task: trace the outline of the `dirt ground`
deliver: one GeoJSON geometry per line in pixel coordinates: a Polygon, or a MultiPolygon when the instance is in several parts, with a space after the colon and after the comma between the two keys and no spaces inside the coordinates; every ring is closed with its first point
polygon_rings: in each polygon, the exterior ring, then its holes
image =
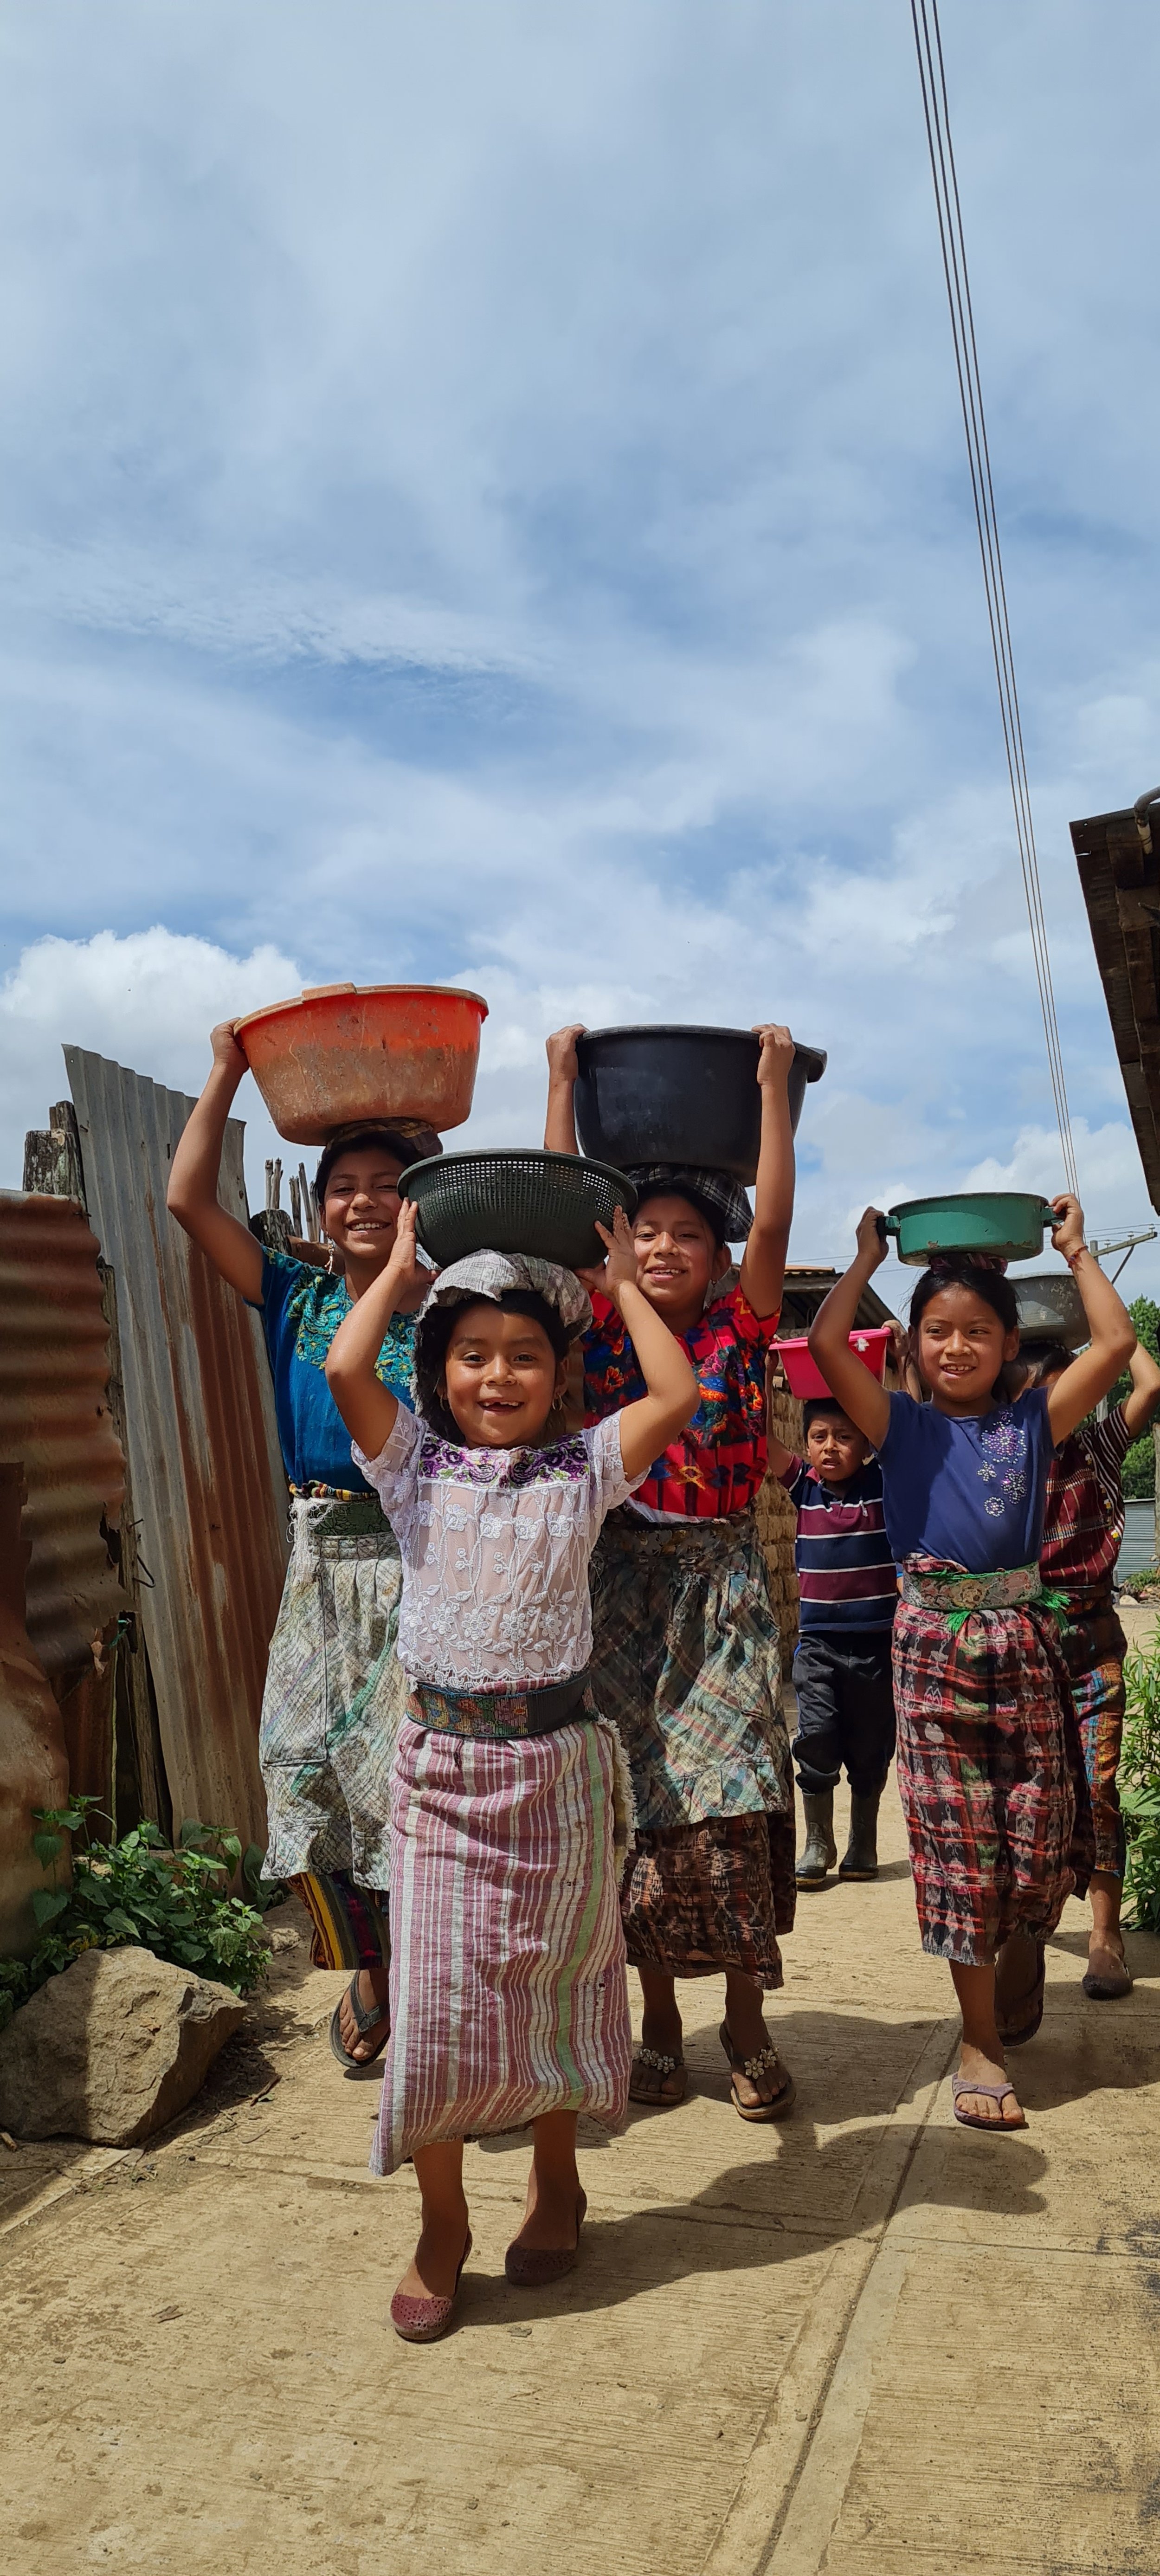
{"type": "Polygon", "coordinates": [[[428,2351],[401,2345],[385,2321],[390,2290],[414,2239],[416,2194],[410,2173],[376,2184],[365,2170],[378,2076],[345,2079],[327,2051],[324,2026],[341,1980],[309,1969],[300,1916],[277,1913],[273,1979],[190,2115],[144,2154],[51,2144],[0,2151],[0,2324],[6,2353],[1,2518],[11,2576],[76,2576],[91,2569],[244,2570],[255,2576],[555,2576],[858,2576],[1143,2575],[1160,2565],[1160,2209],[1160,1943],[1133,1936],[1134,1997],[1102,2008],[1083,1999],[1084,1911],[1073,1903],[1051,1948],[1045,2029],[1018,2065],[1030,2130],[996,2141],[954,2128],[946,2079],[956,2040],[947,1972],[919,1951],[899,1813],[891,1792],[880,1881],[802,1898],[774,2019],[800,2093],[783,2128],[746,2127],[729,2108],[716,1981],[687,1987],[691,2092],[682,2108],[581,2144],[590,2211],[580,2270],[552,2293],[508,2289],[502,2259],[522,2201],[527,2144],[513,2136],[467,2150],[475,2245],[454,2334],[428,2351]]]}

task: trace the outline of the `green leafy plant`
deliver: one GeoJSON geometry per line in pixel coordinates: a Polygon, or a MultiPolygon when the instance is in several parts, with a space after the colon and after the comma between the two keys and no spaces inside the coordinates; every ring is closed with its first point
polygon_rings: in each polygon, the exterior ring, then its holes
{"type": "Polygon", "coordinates": [[[242,1875],[249,1902],[259,1914],[264,1914],[272,1908],[286,1901],[291,1892],[288,1883],[280,1879],[269,1879],[263,1875],[264,1853],[260,1845],[252,1844],[245,1851],[242,1861],[242,1875]]]}
{"type": "Polygon", "coordinates": [[[1156,1469],[1155,1449],[1151,1429],[1129,1447],[1124,1462],[1122,1477],[1125,1498],[1129,1500],[1150,1500],[1155,1494],[1156,1469]]]}
{"type": "Polygon", "coordinates": [[[223,1892],[242,1858],[237,1835],[190,1820],[183,1824],[177,1849],[171,1852],[155,1823],[143,1822],[114,1843],[95,1839],[89,1821],[98,1801],[77,1796],[67,1808],[34,1810],[33,1848],[43,1869],[54,1868],[65,1848],[65,1834],[84,1834],[84,1848],[73,1848],[73,1884],[35,1891],[31,1905],[42,1936],[30,1961],[0,1960],[0,2025],[33,1991],[87,1950],[137,1944],[159,1957],[243,1992],[255,1985],[272,1955],[262,1937],[261,1915],[254,1906],[223,1892]]]}
{"type": "Polygon", "coordinates": [[[1126,1719],[1120,1770],[1120,1795],[1127,1837],[1126,1894],[1132,1908],[1131,1918],[1139,1928],[1160,1933],[1160,1642],[1148,1653],[1132,1651],[1125,1658],[1126,1719]]]}

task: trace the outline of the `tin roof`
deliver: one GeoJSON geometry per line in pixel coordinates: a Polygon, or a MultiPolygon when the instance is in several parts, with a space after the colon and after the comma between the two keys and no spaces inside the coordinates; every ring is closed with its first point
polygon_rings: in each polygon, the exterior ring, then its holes
{"type": "Polygon", "coordinates": [[[108,1405],[109,1347],[96,1240],[78,1203],[59,1197],[0,1192],[0,1460],[22,1464],[27,1493],[21,1528],[32,1546],[26,1586],[28,1637],[51,1679],[92,1669],[92,1645],[128,1605],[104,1532],[118,1523],[124,1490],[124,1463],[108,1405]]]}
{"type": "Polygon", "coordinates": [[[1160,1212],[1160,805],[1142,800],[1142,808],[1131,807],[1071,823],[1070,830],[1117,1053],[1152,1206],[1160,1212]]]}
{"type": "MultiPolygon", "coordinates": [[[[126,1428],[139,1560],[152,1581],[143,1583],[140,1600],[175,1826],[188,1817],[235,1828],[244,1840],[265,1838],[265,1804],[257,1758],[257,1732],[267,1656],[284,1576],[286,1495],[275,1422],[272,1385],[260,1324],[169,1216],[165,1204],[171,1156],[194,1102],[97,1056],[66,1046],[65,1059],[77,1113],[88,1209],[116,1281],[126,1428]]],[[[230,1120],[223,1158],[221,1200],[246,1223],[241,1122],[230,1120]]]]}
{"type": "MultiPolygon", "coordinates": [[[[786,1338],[808,1330],[826,1296],[841,1274],[835,1266],[790,1263],[786,1265],[779,1333],[786,1338]]],[[[873,1287],[868,1285],[862,1292],[855,1318],[856,1325],[864,1329],[880,1326],[892,1320],[892,1310],[886,1306],[873,1287]]]]}

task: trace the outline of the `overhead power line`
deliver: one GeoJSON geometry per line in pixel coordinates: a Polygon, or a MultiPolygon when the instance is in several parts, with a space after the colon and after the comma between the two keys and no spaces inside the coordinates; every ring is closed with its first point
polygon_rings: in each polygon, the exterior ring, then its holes
{"type": "Polygon", "coordinates": [[[910,0],[956,365],[1015,824],[1053,1096],[1068,1189],[1077,1190],[1075,1156],[1052,979],[990,461],[949,110],[937,0],[910,0]]]}

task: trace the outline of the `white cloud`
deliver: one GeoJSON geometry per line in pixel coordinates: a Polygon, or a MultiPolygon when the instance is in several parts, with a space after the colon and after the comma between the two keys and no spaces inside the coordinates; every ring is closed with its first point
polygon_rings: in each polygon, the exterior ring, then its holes
{"type": "MultiPolygon", "coordinates": [[[[25,1130],[44,1127],[49,1106],[69,1093],[60,1048],[73,1043],[197,1096],[210,1066],[208,1035],[213,1024],[301,989],[299,967],[270,944],[241,959],[197,936],[177,935],[158,925],[123,939],[105,931],[84,942],[48,935],[28,947],[0,986],[0,1149],[3,1186],[20,1187],[25,1130]]],[[[261,1204],[260,1167],[264,1152],[278,1150],[252,1083],[238,1107],[246,1119],[251,1202],[261,1204]]]]}
{"type": "MultiPolygon", "coordinates": [[[[798,1250],[836,1254],[867,1196],[914,1195],[982,1168],[1053,1175],[1049,1092],[1007,794],[907,18],[839,0],[788,16],[744,0],[598,0],[577,16],[517,0],[319,13],[304,1],[43,3],[13,33],[0,112],[6,408],[0,428],[0,684],[7,721],[1,1042],[10,1104],[6,1162],[61,1085],[56,1041],[70,1036],[194,1087],[218,1008],[330,977],[466,979],[490,995],[474,1132],[513,1142],[539,1132],[543,1033],[565,1017],[749,1020],[776,1008],[832,1056],[803,1121],[798,1250]]],[[[1141,0],[1095,16],[1082,0],[984,0],[947,21],[948,70],[1071,1106],[1099,1193],[1139,1220],[1146,1204],[1067,836],[1068,817],[1125,801],[1156,774],[1160,680],[1150,566],[1160,481],[1153,433],[1160,353],[1145,332],[1159,244],[1146,156],[1123,153],[1126,108],[1160,72],[1160,23],[1141,0]],[[1130,366],[1132,402],[1103,398],[1130,366]]]]}

